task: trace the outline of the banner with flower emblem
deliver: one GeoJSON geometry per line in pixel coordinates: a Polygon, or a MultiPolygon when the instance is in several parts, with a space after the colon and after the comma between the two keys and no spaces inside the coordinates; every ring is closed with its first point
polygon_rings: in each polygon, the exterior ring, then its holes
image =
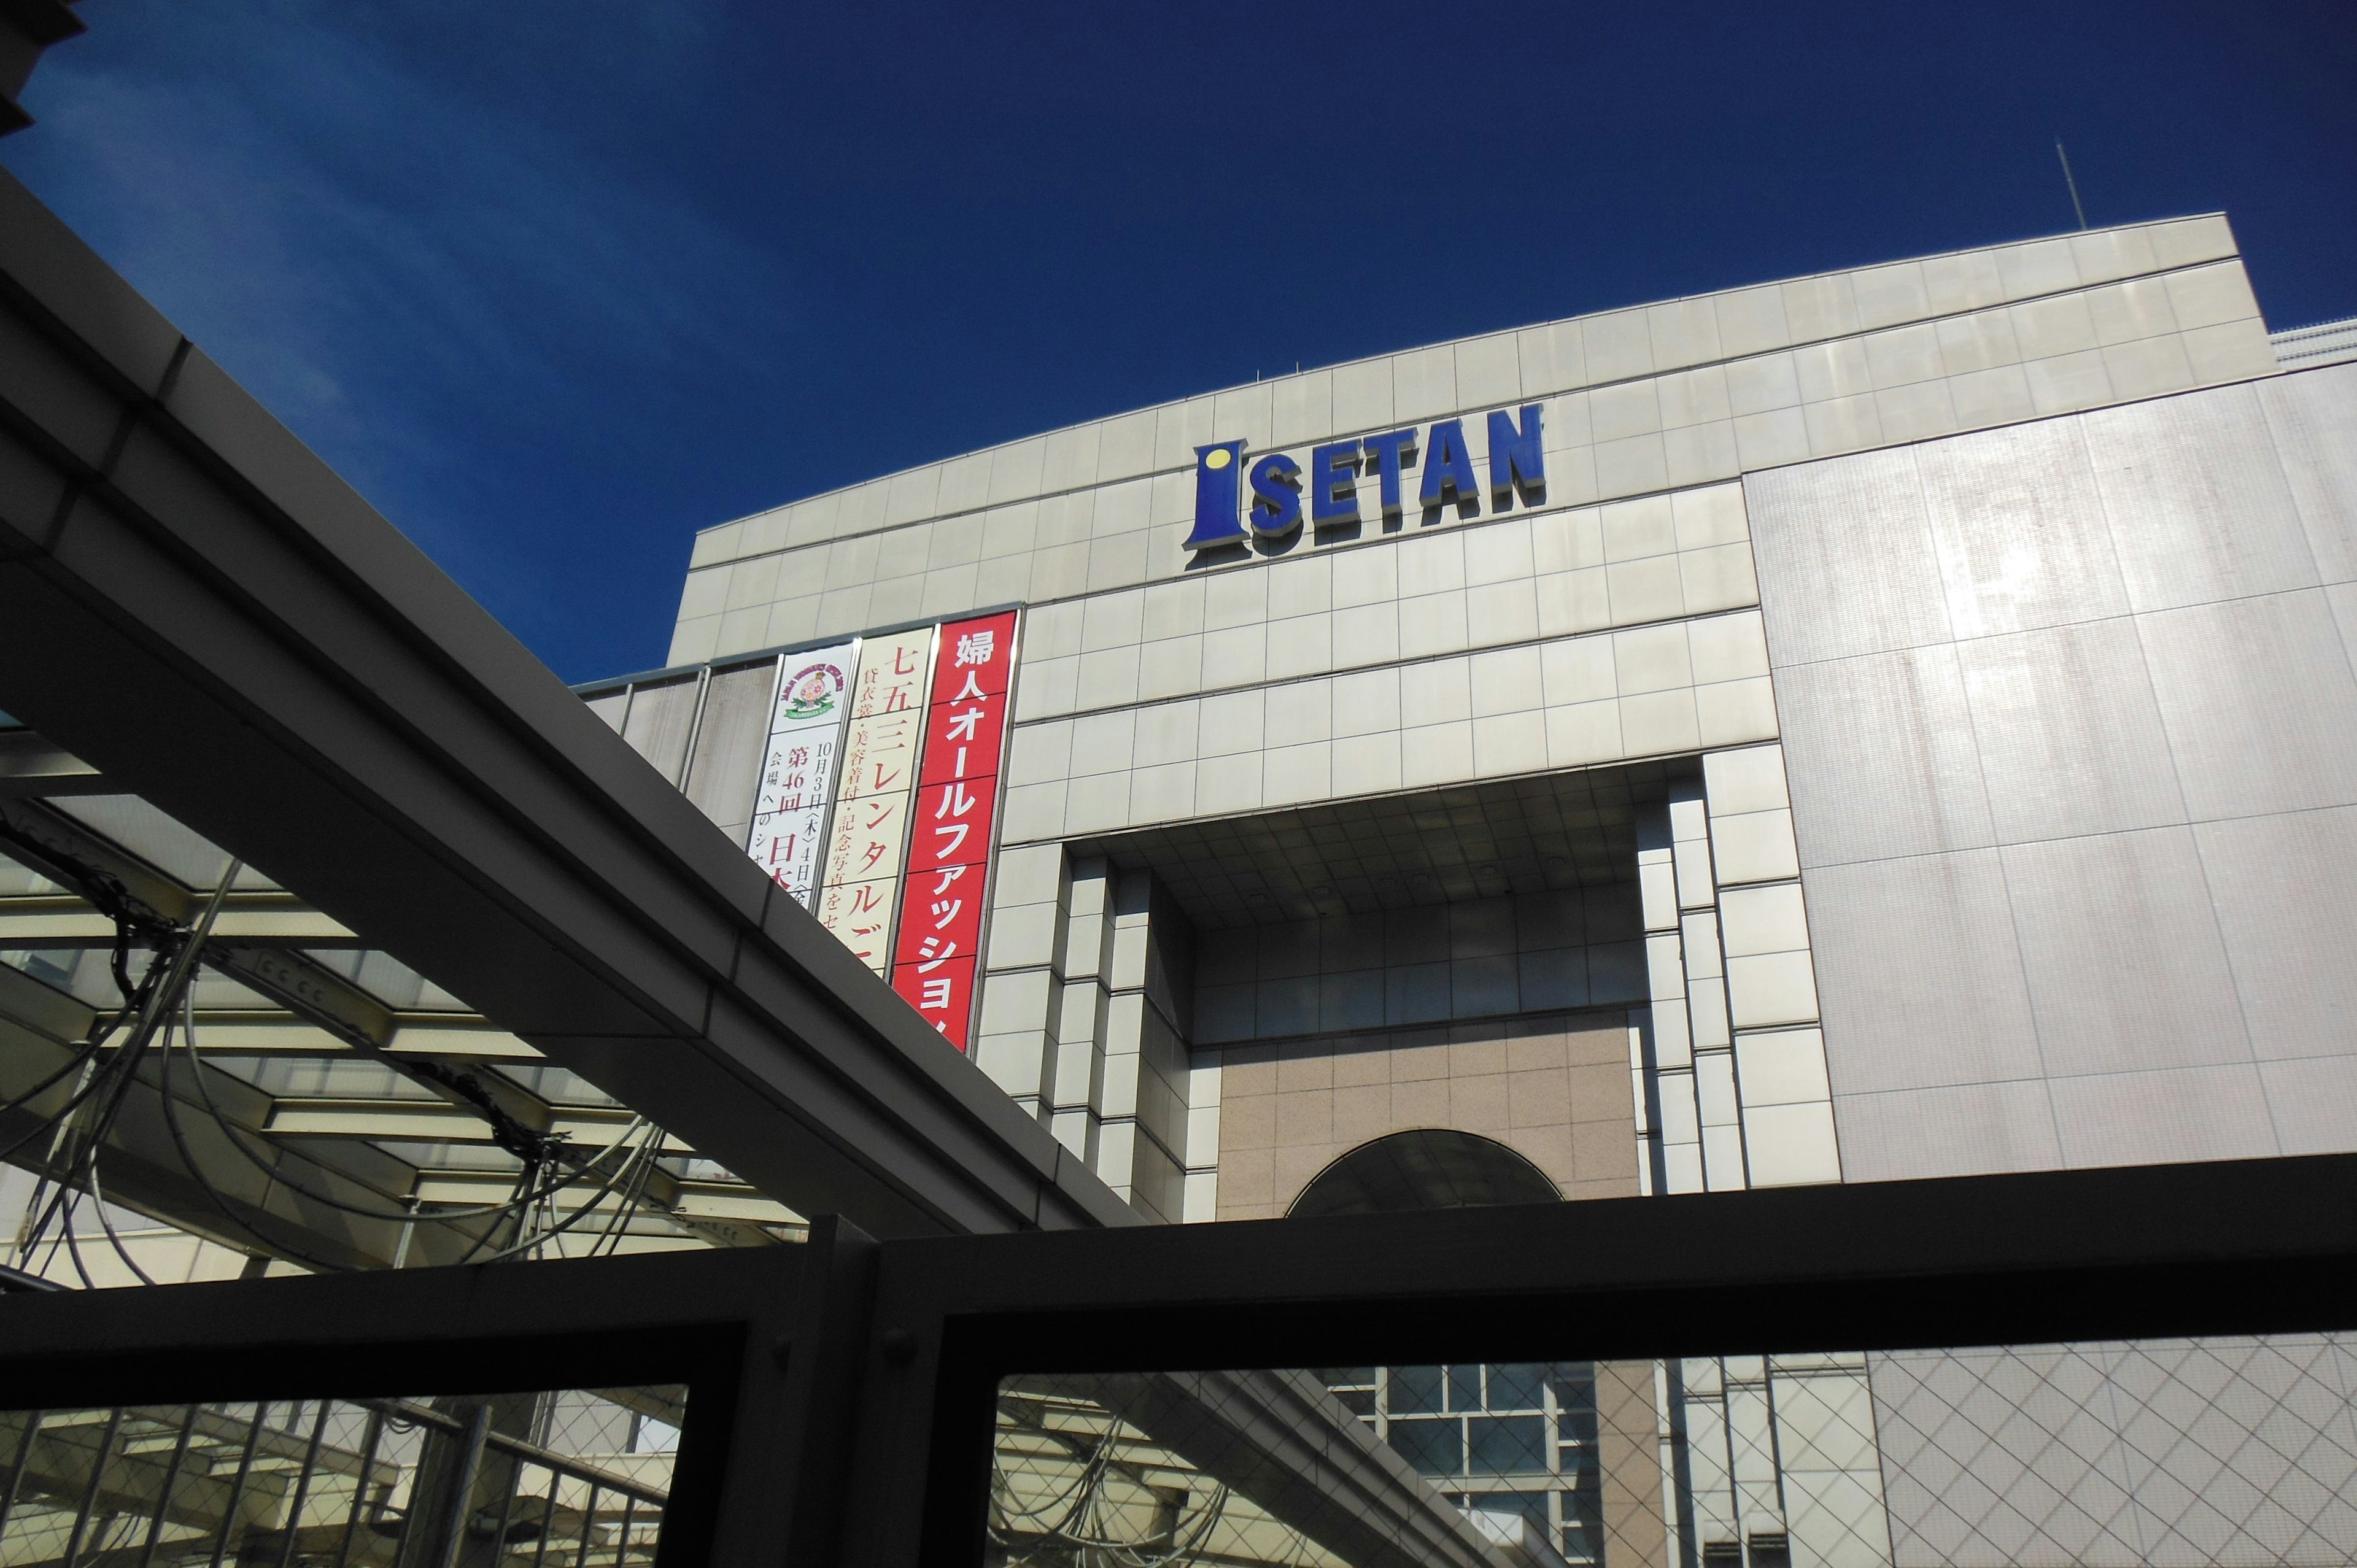
{"type": "Polygon", "coordinates": [[[841,745],[842,731],[858,642],[855,640],[784,656],[755,802],[747,853],[780,885],[808,906],[813,899],[841,745]]]}

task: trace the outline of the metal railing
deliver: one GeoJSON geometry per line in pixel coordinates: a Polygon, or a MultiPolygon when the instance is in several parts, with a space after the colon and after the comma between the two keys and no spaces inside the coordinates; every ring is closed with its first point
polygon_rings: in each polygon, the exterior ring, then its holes
{"type": "Polygon", "coordinates": [[[143,1568],[244,1565],[299,1568],[613,1568],[652,1563],[668,1498],[666,1489],[494,1429],[494,1402],[468,1402],[453,1411],[407,1400],[328,1400],[281,1404],[174,1406],[16,1412],[0,1417],[0,1568],[143,1568]]]}

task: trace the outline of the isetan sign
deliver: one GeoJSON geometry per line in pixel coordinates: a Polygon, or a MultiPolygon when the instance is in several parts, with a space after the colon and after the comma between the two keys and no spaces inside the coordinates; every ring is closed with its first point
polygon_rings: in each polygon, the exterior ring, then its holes
{"type": "MultiPolygon", "coordinates": [[[[1363,522],[1371,512],[1383,521],[1404,514],[1412,472],[1418,508],[1480,508],[1482,488],[1460,418],[1433,423],[1420,435],[1415,426],[1311,447],[1306,467],[1287,452],[1269,452],[1246,466],[1245,443],[1234,441],[1199,446],[1195,518],[1186,547],[1200,551],[1286,539],[1308,522],[1315,530],[1363,522]]],[[[1489,499],[1492,510],[1512,505],[1518,492],[1527,505],[1544,499],[1542,404],[1523,404],[1517,417],[1503,409],[1487,413],[1489,499]]]]}

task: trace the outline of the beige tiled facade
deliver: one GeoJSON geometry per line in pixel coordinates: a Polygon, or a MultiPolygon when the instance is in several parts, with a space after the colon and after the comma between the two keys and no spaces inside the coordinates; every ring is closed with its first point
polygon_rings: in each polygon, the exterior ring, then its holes
{"type": "Polygon", "coordinates": [[[1322,1169],[1354,1148],[1393,1133],[1423,1128],[1449,1128],[1486,1134],[1524,1156],[1571,1197],[1633,1196],[1639,1191],[1634,1147],[1628,1134],[1632,1112],[1627,1013],[1548,1015],[1236,1046],[1222,1051],[1218,1219],[1259,1219],[1282,1215],[1322,1169]]]}
{"type": "Polygon", "coordinates": [[[1009,774],[1006,840],[1016,843],[1363,794],[1383,793],[1771,739],[1776,734],[1740,487],[1725,485],[1607,506],[1523,517],[1040,608],[1030,617],[1009,774]]]}

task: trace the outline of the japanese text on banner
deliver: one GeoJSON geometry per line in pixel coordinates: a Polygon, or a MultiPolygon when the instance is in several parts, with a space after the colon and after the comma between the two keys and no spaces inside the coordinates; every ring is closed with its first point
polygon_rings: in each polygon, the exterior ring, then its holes
{"type": "Polygon", "coordinates": [[[918,788],[909,822],[909,868],[894,954],[894,988],[961,1049],[969,1049],[974,983],[998,799],[998,779],[1013,664],[1016,615],[1009,613],[942,626],[937,648],[918,788]]]}
{"type": "Polygon", "coordinates": [[[914,787],[931,673],[931,628],[866,639],[861,648],[825,870],[817,908],[822,922],[877,974],[884,974],[890,960],[893,919],[905,855],[910,796],[914,787]]]}
{"type": "Polygon", "coordinates": [[[819,856],[841,750],[841,736],[856,641],[785,656],[757,791],[747,853],[780,885],[806,904],[811,903],[820,867],[819,856]]]}

